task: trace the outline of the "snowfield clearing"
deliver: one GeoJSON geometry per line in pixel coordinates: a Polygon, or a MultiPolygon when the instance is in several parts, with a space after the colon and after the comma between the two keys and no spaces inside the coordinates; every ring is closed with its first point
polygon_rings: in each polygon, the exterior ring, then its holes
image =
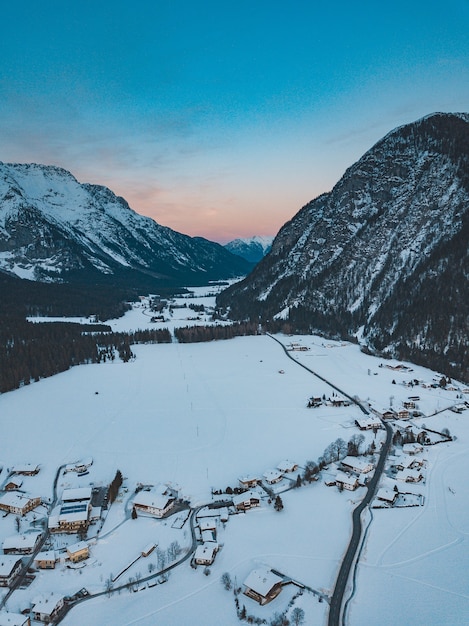
{"type": "MultiPolygon", "coordinates": [[[[239,476],[261,475],[287,458],[298,463],[302,471],[307,460],[317,461],[330,442],[360,433],[354,422],[364,416],[356,406],[306,408],[309,397],[330,397],[335,390],[287,357],[279,344],[266,335],[206,343],[133,346],[136,360],[75,367],[67,372],[0,396],[2,435],[0,484],[4,483],[7,468],[26,462],[42,466],[38,476],[24,477],[21,490],[50,499],[57,467],[91,456],[94,461],[87,476],[60,472],[58,494],[68,487],[108,485],[119,468],[126,480],[99,534],[97,524],[88,530],[91,557],[76,571],[58,563],[55,570],[39,572],[29,588],[16,591],[6,603],[9,611],[21,611],[40,594],[71,595],[83,587],[92,593],[105,590],[106,581],[128,566],[150,542],[164,550],[176,540],[184,554],[192,545],[189,523],[173,526],[176,515],[163,520],[140,516],[130,519],[136,484],[170,484],[193,507],[213,502],[212,491],[237,486],[239,476]]],[[[380,412],[391,405],[397,408],[411,396],[419,396],[418,408],[425,416],[410,420],[417,426],[439,431],[446,427],[458,440],[425,447],[425,482],[408,488],[423,495],[425,506],[406,509],[374,509],[357,571],[356,592],[346,609],[350,625],[469,623],[469,595],[465,581],[469,558],[469,503],[465,481],[469,468],[469,410],[458,415],[446,409],[469,397],[443,388],[404,387],[403,382],[413,379],[432,381],[433,372],[408,364],[412,371],[388,369],[395,364],[362,354],[357,346],[311,336],[278,338],[284,345],[308,348],[289,353],[351,396],[357,396],[380,412]]],[[[259,507],[217,523],[217,541],[221,548],[207,576],[203,567],[190,568],[189,560],[172,570],[168,581],[135,593],[124,590],[81,603],[68,614],[62,624],[164,625],[229,626],[239,625],[233,592],[224,590],[219,577],[227,571],[239,587],[252,570],[264,565],[329,596],[351,532],[351,511],[364,494],[364,487],[352,492],[324,486],[324,474],[318,482],[288,491],[282,491],[292,482],[284,478],[279,488],[285,509],[277,513],[264,492],[259,507]]],[[[263,607],[242,594],[237,598],[248,614],[269,621],[275,613],[284,611],[299,588],[289,584],[275,600],[263,607]]],[[[327,624],[327,604],[307,591],[293,603],[305,611],[305,624],[327,624]]],[[[144,303],[138,303],[124,318],[111,322],[113,330],[144,328],[150,323],[144,303]]],[[[156,552],[138,559],[115,585],[146,576],[157,566],[156,552]]],[[[14,515],[0,516],[0,541],[16,533],[14,515]]],[[[169,328],[187,324],[192,310],[175,308],[169,328]]],[[[214,303],[201,288],[193,300],[179,299],[175,302],[214,303]]],[[[364,433],[366,446],[384,436],[364,433]]],[[[21,532],[28,529],[28,521],[21,519],[21,532]]],[[[64,537],[63,547],[73,542],[71,537],[64,537]]]]}

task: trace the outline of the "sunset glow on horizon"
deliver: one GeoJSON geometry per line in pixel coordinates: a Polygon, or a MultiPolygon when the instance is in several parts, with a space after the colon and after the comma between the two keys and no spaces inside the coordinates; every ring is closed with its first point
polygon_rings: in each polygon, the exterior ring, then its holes
{"type": "Polygon", "coordinates": [[[378,140],[395,127],[436,111],[469,111],[469,4],[463,0],[451,0],[444,5],[434,2],[396,2],[382,7],[367,1],[360,3],[337,2],[325,7],[303,0],[288,5],[281,1],[236,2],[175,0],[62,3],[50,0],[39,3],[27,0],[2,7],[0,104],[0,160],[6,162],[32,162],[57,165],[70,171],[79,181],[105,185],[126,199],[133,209],[181,232],[222,242],[254,235],[272,235],[307,202],[333,187],[345,171],[378,140]]]}

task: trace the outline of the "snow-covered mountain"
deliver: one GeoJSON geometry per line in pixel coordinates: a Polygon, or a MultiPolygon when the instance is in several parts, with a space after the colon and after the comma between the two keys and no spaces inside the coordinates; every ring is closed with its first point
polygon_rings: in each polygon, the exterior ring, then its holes
{"type": "Polygon", "coordinates": [[[469,325],[469,113],[451,114],[436,113],[394,130],[381,140],[347,171],[331,192],[323,194],[301,209],[297,215],[280,230],[269,253],[245,280],[219,295],[219,304],[230,308],[233,316],[283,320],[302,330],[318,329],[329,334],[356,335],[373,350],[384,351],[469,377],[468,331],[469,325]]]}
{"type": "Polygon", "coordinates": [[[225,244],[225,248],[233,254],[237,255],[245,259],[251,263],[256,264],[270,251],[274,237],[265,236],[254,236],[250,238],[239,238],[231,241],[225,244]]]}
{"type": "Polygon", "coordinates": [[[211,280],[238,276],[246,273],[250,267],[245,261],[231,254],[220,245],[202,238],[187,236],[160,225],[150,218],[135,213],[123,198],[117,196],[106,187],[79,183],[71,173],[60,168],[33,164],[0,164],[0,268],[24,278],[45,281],[97,280],[105,276],[123,282],[155,279],[165,284],[200,284],[211,280]]]}

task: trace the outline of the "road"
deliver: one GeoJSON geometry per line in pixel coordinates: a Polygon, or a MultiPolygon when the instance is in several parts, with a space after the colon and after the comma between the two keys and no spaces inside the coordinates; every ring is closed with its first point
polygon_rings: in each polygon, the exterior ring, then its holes
{"type": "MultiPolygon", "coordinates": [[[[344,596],[352,567],[362,538],[362,531],[361,514],[373,499],[383,471],[386,459],[392,440],[393,431],[388,423],[383,422],[386,430],[386,440],[381,449],[380,456],[372,478],[368,483],[365,496],[352,513],[352,534],[337,577],[333,594],[331,598],[328,619],[328,626],[340,626],[340,621],[344,596]]],[[[326,379],[291,356],[285,345],[276,338],[266,333],[271,338],[281,346],[288,357],[298,365],[302,367],[352,401],[365,415],[370,413],[356,398],[351,396],[326,379]]]]}

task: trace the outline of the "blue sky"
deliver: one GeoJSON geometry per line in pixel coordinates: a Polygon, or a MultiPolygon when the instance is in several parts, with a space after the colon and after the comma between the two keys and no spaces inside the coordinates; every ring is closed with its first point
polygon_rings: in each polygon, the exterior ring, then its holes
{"type": "Polygon", "coordinates": [[[436,111],[469,111],[469,0],[421,1],[315,3],[311,1],[217,0],[89,1],[19,0],[3,4],[0,28],[0,160],[7,162],[35,162],[59,165],[71,171],[80,181],[104,184],[128,200],[133,209],[179,231],[224,242],[238,236],[273,234],[309,200],[333,187],[344,171],[381,137],[395,127],[436,111]]]}

